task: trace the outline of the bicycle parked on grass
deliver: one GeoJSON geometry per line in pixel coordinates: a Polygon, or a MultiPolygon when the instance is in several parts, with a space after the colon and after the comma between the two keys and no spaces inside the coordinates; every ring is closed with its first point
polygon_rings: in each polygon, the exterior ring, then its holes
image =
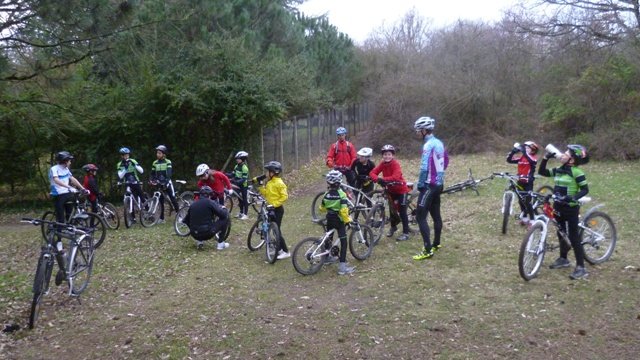
{"type": "Polygon", "coordinates": [[[256,251],[265,246],[265,258],[268,263],[273,264],[277,258],[278,244],[280,237],[280,231],[275,219],[275,215],[273,211],[273,207],[266,202],[266,201],[261,195],[257,194],[255,199],[261,204],[259,210],[257,219],[250,229],[247,239],[247,245],[250,251],[256,251]]]}
{"type": "Polygon", "coordinates": [[[57,285],[66,280],[69,287],[68,296],[77,297],[87,288],[91,276],[94,257],[94,241],[91,228],[83,228],[82,226],[39,219],[24,218],[20,221],[39,226],[46,226],[48,230],[46,232],[38,261],[33,284],[33,295],[29,319],[29,328],[33,330],[39,317],[43,297],[49,293],[50,281],[54,265],[54,258],[57,262],[61,276],[57,275],[55,281],[57,285]],[[54,241],[57,237],[69,239],[68,256],[58,249],[54,241]]]}
{"type": "MultiPolygon", "coordinates": [[[[302,275],[311,275],[317,273],[325,263],[330,255],[334,257],[338,257],[340,252],[340,240],[337,234],[337,229],[326,230],[326,219],[315,222],[321,225],[326,233],[320,237],[309,237],[304,239],[295,246],[292,256],[292,261],[295,269],[302,275]]],[[[369,226],[361,224],[354,220],[348,227],[348,243],[349,249],[354,258],[362,261],[370,257],[372,253],[374,236],[373,232],[369,226]]]]}
{"type": "MultiPolygon", "coordinates": [[[[545,253],[557,249],[560,245],[552,245],[547,242],[547,237],[550,232],[549,225],[553,226],[563,241],[570,246],[570,241],[567,233],[561,230],[556,220],[551,200],[555,200],[554,195],[536,193],[532,191],[531,196],[543,203],[543,214],[537,215],[535,221],[525,236],[521,244],[518,263],[519,271],[522,278],[527,281],[536,277],[542,267],[545,253]]],[[[599,204],[590,209],[582,216],[578,225],[579,229],[579,237],[584,248],[585,258],[591,265],[599,264],[609,259],[615,248],[617,237],[617,231],[610,216],[599,210],[604,204],[599,204]]],[[[584,197],[578,200],[581,205],[590,201],[590,197],[584,197]]]]}
{"type": "MultiPolygon", "coordinates": [[[[99,248],[105,239],[107,234],[107,223],[103,217],[94,213],[86,211],[86,206],[84,201],[80,201],[81,196],[84,196],[79,192],[73,192],[73,199],[66,203],[68,204],[72,204],[73,208],[66,222],[72,225],[81,226],[85,228],[91,229],[91,233],[94,239],[94,248],[99,248]]],[[[52,222],[56,222],[56,216],[54,211],[47,211],[42,215],[41,220],[52,222]]],[[[43,222],[41,226],[42,237],[46,238],[49,236],[50,228],[43,222]]]]}
{"type": "MultiPolygon", "coordinates": [[[[518,199],[517,203],[530,201],[534,201],[534,199],[528,200],[526,199],[530,192],[523,189],[518,183],[518,175],[508,173],[504,172],[500,173],[495,172],[491,176],[507,179],[507,185],[504,192],[502,206],[501,210],[503,219],[502,226],[502,234],[506,234],[508,225],[509,219],[514,216],[514,203],[517,202],[513,199],[518,199]]],[[[553,188],[548,185],[542,185],[536,191],[536,193],[545,194],[553,194],[553,188]]],[[[541,202],[531,204],[535,215],[537,214],[537,209],[541,206],[541,202]]],[[[527,215],[519,212],[515,217],[515,219],[521,219],[522,217],[527,215]]]]}
{"type": "MultiPolygon", "coordinates": [[[[181,206],[176,215],[174,222],[174,230],[178,236],[185,237],[190,235],[190,230],[187,224],[186,225],[183,221],[187,214],[189,210],[190,206],[192,202],[188,202],[181,206]]],[[[223,236],[223,241],[229,237],[231,228],[231,221],[229,221],[226,232],[223,236]]],[[[194,194],[198,194],[197,190],[194,194]]]]}
{"type": "MultiPolygon", "coordinates": [[[[96,201],[97,207],[97,215],[103,218],[105,223],[110,229],[117,230],[120,224],[120,220],[118,215],[117,208],[112,204],[108,202],[102,202],[99,196],[96,201]]],[[[85,210],[91,206],[88,200],[85,200],[84,205],[85,210]]]]}
{"type": "Polygon", "coordinates": [[[163,207],[160,202],[161,197],[164,197],[165,201],[164,210],[169,213],[168,217],[174,210],[177,214],[179,209],[190,203],[180,197],[175,197],[178,204],[178,209],[175,209],[166,191],[166,186],[158,183],[150,182],[150,185],[155,188],[153,195],[143,204],[147,214],[144,218],[148,225],[152,226],[158,223],[161,218],[163,207]]]}
{"type": "MultiPolygon", "coordinates": [[[[264,200],[258,191],[256,191],[253,185],[249,185],[247,192],[247,201],[248,205],[252,207],[256,212],[260,212],[261,201],[264,200]]],[[[232,184],[232,188],[233,192],[231,194],[225,193],[225,207],[227,203],[227,196],[231,201],[231,208],[229,211],[235,206],[239,206],[243,198],[242,193],[239,186],[233,183],[232,184]]]]}
{"type": "Polygon", "coordinates": [[[468,171],[468,179],[464,181],[451,185],[443,189],[442,194],[449,194],[459,192],[468,189],[473,189],[479,197],[478,185],[484,181],[493,179],[493,175],[483,178],[479,179],[475,179],[472,174],[472,170],[470,168],[468,171]]]}

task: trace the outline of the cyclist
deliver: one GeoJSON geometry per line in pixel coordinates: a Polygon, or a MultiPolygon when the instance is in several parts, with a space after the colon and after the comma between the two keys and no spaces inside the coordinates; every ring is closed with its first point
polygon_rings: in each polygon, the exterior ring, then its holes
{"type": "MultiPolygon", "coordinates": [[[[131,150],[126,147],[122,147],[119,151],[122,159],[117,164],[118,177],[130,188],[133,195],[138,198],[140,202],[146,201],[146,196],[143,192],[140,183],[139,176],[145,172],[135,159],[130,158],[131,150]]],[[[135,218],[132,213],[132,218],[135,218]]],[[[135,220],[131,221],[135,223],[135,220]]]]}
{"type": "Polygon", "coordinates": [[[551,269],[565,268],[571,265],[567,258],[570,247],[574,249],[576,260],[576,266],[569,278],[574,279],[586,278],[588,274],[584,266],[584,250],[580,240],[578,223],[580,206],[577,200],[588,194],[589,190],[585,172],[578,166],[588,164],[589,158],[584,145],[567,145],[567,151],[559,157],[562,166],[551,169],[546,168],[548,159],[555,157],[555,153],[546,153],[541,163],[538,173],[542,176],[549,177],[554,176],[554,192],[556,199],[553,204],[559,226],[562,231],[568,234],[571,245],[566,244],[558,233],[560,245],[560,256],[550,265],[551,269]]]}
{"type": "Polygon", "coordinates": [[[199,179],[197,185],[199,189],[206,185],[212,189],[213,193],[211,197],[213,200],[217,200],[219,204],[224,206],[224,198],[225,190],[231,193],[233,192],[229,178],[223,173],[214,169],[210,169],[208,165],[203,163],[199,165],[196,170],[196,175],[199,179]]]}
{"type": "Polygon", "coordinates": [[[390,145],[384,145],[381,150],[383,159],[369,174],[372,180],[385,188],[391,200],[390,205],[399,210],[396,212],[390,211],[390,221],[391,227],[386,237],[392,237],[397,229],[397,225],[402,222],[403,233],[395,240],[400,241],[404,241],[409,239],[410,232],[408,222],[407,208],[408,204],[407,202],[409,190],[403,177],[401,166],[399,162],[394,158],[396,150],[394,146],[390,145]],[[383,176],[378,176],[381,172],[383,176]]]}
{"type": "Polygon", "coordinates": [[[236,165],[233,172],[233,182],[237,185],[242,195],[240,203],[240,211],[237,217],[241,220],[248,220],[248,185],[249,171],[247,161],[249,154],[244,151],[239,151],[235,156],[236,161],[236,165]]]}
{"type": "Polygon", "coordinates": [[[371,193],[374,188],[374,184],[371,180],[369,174],[375,167],[375,163],[371,159],[371,157],[373,152],[372,148],[364,147],[357,152],[358,157],[357,160],[354,160],[350,168],[353,173],[355,178],[354,187],[360,189],[366,193],[371,193]]]}
{"type": "MultiPolygon", "coordinates": [[[[179,208],[179,206],[175,195],[175,191],[171,180],[172,174],[172,162],[166,157],[167,151],[167,147],[163,145],[160,145],[155,148],[156,152],[156,159],[152,164],[150,179],[150,184],[154,186],[162,186],[167,194],[176,212],[179,208]]],[[[164,214],[164,194],[161,194],[160,199],[160,205],[161,211],[159,223],[165,223],[164,214]]]]}
{"type": "Polygon", "coordinates": [[[271,161],[264,165],[264,167],[267,171],[267,173],[253,178],[252,182],[261,184],[266,179],[266,183],[258,188],[260,192],[267,202],[269,204],[274,207],[275,221],[280,231],[280,237],[277,248],[278,254],[277,259],[284,259],[290,257],[290,254],[284,238],[282,234],[282,221],[284,213],[284,209],[283,204],[287,201],[288,197],[287,187],[281,178],[282,166],[280,162],[275,161],[271,161]]]}
{"type": "Polygon", "coordinates": [[[354,268],[348,266],[346,262],[347,242],[346,226],[352,221],[349,215],[348,203],[347,196],[340,187],[342,179],[342,173],[336,170],[331,170],[326,176],[326,181],[328,185],[328,190],[326,191],[320,206],[320,210],[327,212],[326,219],[326,223],[327,231],[336,229],[340,240],[340,249],[338,274],[341,275],[349,274],[354,272],[354,268]]]}
{"type": "Polygon", "coordinates": [[[81,168],[86,172],[86,174],[83,180],[83,187],[89,190],[89,193],[87,197],[91,205],[92,212],[97,214],[98,210],[97,202],[99,194],[99,189],[97,184],[96,175],[99,168],[94,164],[90,163],[85,165],[81,168]]]}
{"type": "Polygon", "coordinates": [[[521,225],[527,225],[533,222],[534,218],[534,211],[532,205],[531,196],[527,193],[533,190],[534,178],[537,162],[537,153],[539,149],[538,145],[532,141],[527,141],[523,144],[516,143],[513,148],[509,153],[506,159],[507,163],[518,164],[517,172],[518,176],[518,190],[527,192],[523,201],[518,197],[520,206],[523,216],[521,216],[521,225]],[[519,153],[521,155],[515,155],[519,153]]]}
{"type": "Polygon", "coordinates": [[[440,196],[443,189],[445,170],[448,165],[448,155],[442,141],[437,138],[432,134],[435,126],[435,120],[429,117],[424,116],[416,120],[414,124],[414,130],[423,140],[421,163],[419,178],[417,182],[417,188],[419,192],[417,203],[416,219],[418,223],[423,240],[424,246],[422,251],[413,257],[414,260],[421,260],[431,258],[435,252],[441,247],[440,242],[440,238],[443,225],[440,210],[440,196]],[[431,214],[433,220],[434,234],[434,240],[432,245],[430,241],[430,231],[427,220],[427,214],[431,214]]]}
{"type": "Polygon", "coordinates": [[[50,194],[53,200],[56,217],[56,222],[64,223],[74,209],[72,205],[69,201],[73,198],[72,194],[78,189],[84,192],[88,192],[83,186],[72,174],[70,170],[71,161],[75,158],[67,151],[61,151],[56,154],[55,159],[57,164],[51,167],[49,171],[50,189],[50,194]]]}
{"type": "Polygon", "coordinates": [[[354,186],[355,177],[350,168],[353,162],[356,158],[355,148],[352,143],[346,140],[347,130],[343,127],[339,127],[336,129],[337,141],[331,145],[326,158],[326,165],[331,169],[340,171],[346,178],[347,182],[350,186],[354,186]]]}
{"type": "Polygon", "coordinates": [[[229,247],[229,243],[224,241],[222,234],[226,233],[227,226],[229,226],[229,215],[227,210],[216,201],[210,199],[214,195],[214,191],[208,186],[204,185],[199,189],[200,198],[191,204],[183,221],[190,228],[190,235],[196,240],[198,249],[202,250],[205,241],[209,240],[215,236],[218,242],[217,246],[217,250],[223,250],[229,247]]]}

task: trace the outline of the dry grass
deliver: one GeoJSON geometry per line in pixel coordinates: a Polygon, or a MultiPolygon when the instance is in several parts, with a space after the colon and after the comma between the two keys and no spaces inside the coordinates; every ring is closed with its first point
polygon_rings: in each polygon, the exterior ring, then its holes
{"type": "MultiPolygon", "coordinates": [[[[546,358],[635,359],[640,351],[640,278],[639,245],[634,235],[640,228],[636,211],[639,198],[636,176],[640,163],[590,163],[586,169],[594,200],[607,202],[606,210],[615,218],[619,233],[618,247],[611,260],[599,266],[588,266],[591,276],[586,281],[570,281],[567,270],[543,269],[538,279],[525,283],[517,273],[517,252],[524,231],[513,223],[507,236],[500,235],[499,201],[505,183],[496,179],[481,186],[480,197],[469,191],[443,197],[444,226],[442,251],[429,261],[415,262],[410,258],[421,246],[418,236],[401,244],[384,237],[369,260],[357,263],[355,276],[338,277],[335,265],[325,267],[319,274],[307,277],[297,274],[288,260],[269,265],[263,262],[263,253],[250,253],[246,247],[246,232],[252,223],[234,221],[230,249],[220,253],[209,247],[199,253],[188,239],[175,237],[169,224],[149,229],[123,229],[110,234],[97,256],[92,283],[79,304],[63,294],[64,287],[54,289],[46,299],[39,328],[26,331],[32,274],[36,262],[38,229],[34,227],[5,226],[0,233],[0,315],[4,324],[19,324],[22,330],[0,336],[0,358],[17,359],[61,358],[255,359],[276,358],[350,359],[479,358],[546,358]]],[[[311,198],[321,186],[322,165],[316,163],[285,179],[291,183],[292,197],[286,205],[284,234],[290,247],[306,236],[318,234],[320,229],[308,220],[311,198]]],[[[515,170],[498,156],[453,157],[447,176],[447,183],[463,180],[469,167],[479,176],[494,171],[515,170]]],[[[401,160],[409,181],[416,178],[417,160],[401,160]]],[[[556,256],[550,253],[547,264],[556,256]]]]}

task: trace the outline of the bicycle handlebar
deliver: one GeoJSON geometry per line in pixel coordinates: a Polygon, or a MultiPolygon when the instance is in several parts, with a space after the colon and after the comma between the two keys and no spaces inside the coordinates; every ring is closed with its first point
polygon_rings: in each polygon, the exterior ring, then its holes
{"type": "Polygon", "coordinates": [[[51,221],[42,219],[27,218],[23,218],[19,221],[22,223],[29,223],[33,225],[38,226],[44,223],[58,226],[63,227],[74,232],[76,234],[84,235],[89,233],[74,225],[66,223],[60,223],[55,221],[51,221]]]}

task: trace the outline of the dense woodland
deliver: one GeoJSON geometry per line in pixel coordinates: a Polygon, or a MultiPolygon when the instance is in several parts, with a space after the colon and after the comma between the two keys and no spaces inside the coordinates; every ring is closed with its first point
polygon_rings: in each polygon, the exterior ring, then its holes
{"type": "Polygon", "coordinates": [[[507,150],[513,142],[527,140],[562,144],[577,142],[588,146],[594,158],[624,160],[640,157],[640,17],[638,0],[615,1],[557,0],[524,1],[495,23],[461,21],[443,28],[431,27],[428,14],[409,13],[389,27],[381,27],[359,46],[324,18],[307,17],[295,8],[304,0],[66,0],[2,0],[0,4],[0,151],[0,186],[2,197],[43,197],[47,190],[46,170],[54,152],[65,149],[77,156],[76,167],[91,161],[106,170],[101,174],[113,180],[118,147],[129,146],[136,157],[151,162],[156,144],[168,145],[177,174],[190,174],[199,161],[220,166],[230,152],[258,139],[259,129],[289,117],[336,106],[368,101],[375,108],[371,146],[403,141],[411,131],[411,123],[425,113],[438,119],[437,133],[453,154],[507,150]]]}

